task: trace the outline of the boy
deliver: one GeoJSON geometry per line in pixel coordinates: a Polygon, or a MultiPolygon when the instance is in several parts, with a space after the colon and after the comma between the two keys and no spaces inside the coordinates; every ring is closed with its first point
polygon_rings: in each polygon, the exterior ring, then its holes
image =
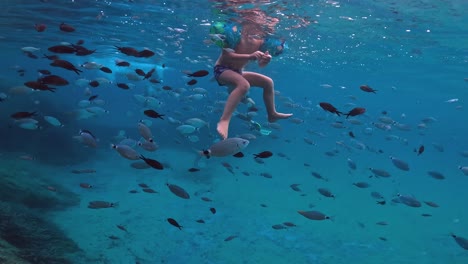
{"type": "MultiPolygon", "coordinates": [[[[230,94],[225,105],[224,111],[217,125],[217,130],[220,136],[225,140],[228,136],[228,132],[230,120],[234,111],[239,103],[245,96],[251,86],[255,86],[263,88],[263,98],[266,108],[269,122],[274,122],[280,119],[284,119],[289,118],[293,114],[278,113],[275,108],[274,95],[274,84],[272,79],[259,73],[243,71],[243,69],[250,61],[257,60],[259,67],[265,67],[271,60],[272,56],[268,50],[264,52],[260,51],[266,42],[265,37],[266,34],[261,30],[260,25],[252,23],[244,23],[241,29],[240,38],[236,44],[229,44],[234,48],[223,48],[222,52],[216,62],[214,69],[215,78],[220,86],[228,86],[232,92],[230,94]]],[[[281,53],[284,46],[284,41],[279,45],[274,48],[275,55],[281,53]]]]}

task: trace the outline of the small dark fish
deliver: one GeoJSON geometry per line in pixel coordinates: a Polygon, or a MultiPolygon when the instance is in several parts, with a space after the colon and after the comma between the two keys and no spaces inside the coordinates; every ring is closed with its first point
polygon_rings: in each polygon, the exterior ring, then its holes
{"type": "Polygon", "coordinates": [[[331,217],[328,216],[319,211],[298,211],[298,213],[307,218],[311,220],[326,220],[330,219],[331,221],[331,217]]]}
{"type": "Polygon", "coordinates": [[[100,84],[98,81],[94,80],[92,81],[90,81],[89,84],[90,86],[95,88],[99,86],[100,84]]]}
{"type": "Polygon", "coordinates": [[[201,219],[195,221],[198,223],[205,223],[205,221],[201,219]]]}
{"type": "Polygon", "coordinates": [[[147,158],[142,155],[140,155],[140,159],[142,159],[147,164],[153,168],[159,170],[163,170],[164,168],[163,164],[162,164],[158,161],[153,159],[147,158]]]}
{"type": "Polygon", "coordinates": [[[422,145],[418,148],[417,153],[418,157],[420,155],[424,152],[425,148],[424,145],[422,145]]]}
{"type": "Polygon", "coordinates": [[[197,168],[192,168],[194,167],[188,169],[189,172],[197,172],[201,170],[197,168]]]}
{"type": "Polygon", "coordinates": [[[75,30],[76,29],[72,26],[64,23],[61,23],[59,27],[60,30],[66,32],[74,32],[75,30]]]}
{"type": "Polygon", "coordinates": [[[435,171],[428,171],[428,173],[427,171],[428,175],[435,179],[440,180],[446,179],[445,178],[445,177],[442,173],[435,171]]]}
{"type": "Polygon", "coordinates": [[[360,88],[362,91],[372,93],[376,93],[377,90],[374,89],[367,85],[361,85],[360,88]]]}
{"type": "Polygon", "coordinates": [[[139,52],[135,49],[131,47],[121,47],[115,46],[119,51],[129,56],[136,56],[138,53],[139,52]]]}
{"type": "Polygon", "coordinates": [[[176,220],[172,218],[168,218],[167,221],[172,225],[178,228],[180,229],[178,230],[182,230],[182,227],[184,226],[179,225],[179,224],[176,220]]]}
{"type": "Polygon", "coordinates": [[[98,97],[98,95],[93,95],[89,97],[88,100],[88,101],[92,101],[98,97]]]}
{"type": "Polygon", "coordinates": [[[340,114],[344,114],[342,112],[338,111],[338,109],[331,104],[326,102],[321,102],[320,101],[319,106],[326,111],[329,111],[327,112],[338,114],[336,115],[340,116],[340,114]]]}
{"type": "Polygon", "coordinates": [[[335,198],[335,196],[332,192],[327,189],[323,188],[319,188],[317,189],[320,194],[326,197],[331,198],[335,198]]]}
{"type": "Polygon", "coordinates": [[[380,205],[385,205],[386,203],[386,201],[384,200],[382,201],[377,201],[376,203],[380,205]]]}
{"type": "Polygon", "coordinates": [[[212,202],[212,199],[211,199],[207,197],[201,197],[201,200],[208,202],[212,202]]]}
{"type": "Polygon", "coordinates": [[[440,206],[434,202],[430,201],[424,201],[425,204],[431,207],[437,208],[440,206]]]}
{"type": "Polygon", "coordinates": [[[116,66],[122,67],[126,67],[130,66],[130,63],[125,61],[118,61],[120,62],[116,62],[116,66]]]}
{"type": "Polygon", "coordinates": [[[294,223],[290,222],[284,222],[283,225],[289,227],[296,227],[296,225],[294,223]]]}
{"type": "Polygon", "coordinates": [[[159,193],[153,189],[149,188],[143,188],[142,191],[148,193],[159,193]]]}
{"type": "Polygon", "coordinates": [[[370,171],[377,177],[384,177],[386,178],[391,176],[391,174],[386,171],[381,169],[369,168],[370,171]]]}
{"type": "Polygon", "coordinates": [[[294,184],[290,185],[291,189],[298,192],[299,192],[303,191],[298,187],[300,184],[294,184]]]}
{"type": "Polygon", "coordinates": [[[143,70],[139,69],[137,69],[136,68],[135,73],[140,76],[145,76],[146,74],[143,70]]]}
{"type": "Polygon", "coordinates": [[[211,209],[210,207],[210,211],[212,214],[216,214],[216,209],[212,207],[211,209]]]}
{"type": "Polygon", "coordinates": [[[68,85],[69,83],[67,80],[59,76],[55,75],[47,75],[38,79],[38,82],[48,85],[63,86],[68,85]]]}
{"type": "Polygon", "coordinates": [[[101,67],[100,70],[106,73],[112,73],[112,70],[110,68],[106,67],[101,67]]]}
{"type": "Polygon", "coordinates": [[[153,118],[159,118],[164,120],[163,116],[165,115],[160,114],[153,110],[145,110],[144,113],[147,116],[153,118]]]}
{"type": "Polygon", "coordinates": [[[451,234],[451,235],[459,246],[466,250],[468,250],[468,239],[458,236],[454,234],[451,234]]]}
{"type": "Polygon", "coordinates": [[[273,229],[278,230],[282,229],[286,229],[286,227],[284,225],[280,224],[276,224],[272,226],[273,229]]]}
{"type": "MultiPolygon", "coordinates": [[[[62,45],[56,45],[58,46],[53,46],[48,48],[49,51],[51,52],[63,54],[71,54],[76,52],[75,48],[70,46],[62,45]]],[[[57,60],[58,58],[59,57],[55,57],[44,55],[47,59],[52,60],[57,60]]]]}
{"type": "Polygon", "coordinates": [[[93,201],[89,202],[88,208],[92,209],[96,209],[109,208],[114,207],[118,204],[114,203],[105,201],[93,201]]]}
{"type": "Polygon", "coordinates": [[[117,87],[121,88],[122,89],[127,90],[131,88],[127,85],[128,84],[123,83],[117,83],[117,87]]]}
{"type": "Polygon", "coordinates": [[[402,203],[408,206],[413,207],[421,207],[421,202],[418,201],[415,197],[408,195],[406,195],[398,194],[398,200],[402,203]]]}
{"type": "Polygon", "coordinates": [[[41,69],[37,71],[40,73],[45,75],[49,75],[52,73],[48,70],[41,69]]]}
{"type": "Polygon", "coordinates": [[[237,237],[236,235],[232,235],[224,239],[225,243],[226,242],[233,240],[234,238],[238,238],[237,237]]]}
{"type": "Polygon", "coordinates": [[[427,213],[423,213],[422,215],[421,213],[421,216],[426,217],[432,217],[432,215],[427,213]]]}
{"type": "Polygon", "coordinates": [[[172,90],[172,87],[166,85],[162,87],[162,89],[168,91],[172,90]]]}
{"type": "Polygon", "coordinates": [[[381,199],[385,198],[378,192],[375,191],[371,192],[371,197],[375,198],[376,199],[381,199]]]}
{"type": "Polygon", "coordinates": [[[242,152],[239,152],[235,154],[234,153],[233,157],[241,158],[245,156],[244,155],[242,152]]]}
{"type": "Polygon", "coordinates": [[[119,240],[120,238],[116,236],[112,235],[108,236],[109,239],[114,240],[119,240]]]}
{"type": "Polygon", "coordinates": [[[387,241],[387,238],[383,237],[379,237],[379,239],[383,241],[387,241]]]}
{"type": "Polygon", "coordinates": [[[143,183],[139,183],[138,186],[140,186],[142,188],[149,188],[149,186],[147,184],[143,183]]]}
{"type": "Polygon", "coordinates": [[[37,32],[42,32],[46,30],[47,26],[44,24],[35,24],[34,27],[37,32]]]}
{"type": "Polygon", "coordinates": [[[409,171],[410,170],[409,165],[408,163],[402,160],[392,156],[390,156],[390,158],[395,167],[396,167],[401,170],[405,171],[409,171]]]}
{"type": "Polygon", "coordinates": [[[328,181],[327,179],[323,177],[320,173],[316,172],[311,172],[311,175],[316,178],[319,179],[326,181],[328,181]]]}
{"type": "Polygon", "coordinates": [[[377,225],[386,226],[388,225],[388,223],[384,221],[381,221],[376,223],[377,225]]]}
{"type": "Polygon", "coordinates": [[[201,70],[197,71],[193,73],[188,73],[187,76],[192,77],[203,77],[209,74],[210,73],[206,70],[201,70]]]}
{"type": "Polygon", "coordinates": [[[352,138],[355,138],[355,136],[353,132],[351,131],[349,133],[348,131],[348,135],[352,138]]]}
{"type": "Polygon", "coordinates": [[[116,225],[117,228],[125,232],[129,232],[128,231],[125,227],[126,226],[120,225],[116,225]]]}
{"type": "Polygon", "coordinates": [[[134,194],[139,192],[136,190],[130,190],[129,193],[134,194]]]}
{"type": "Polygon", "coordinates": [[[138,52],[135,57],[139,57],[148,58],[153,56],[156,54],[153,51],[146,49],[143,50],[138,52]]]}
{"type": "Polygon", "coordinates": [[[30,118],[36,115],[36,112],[30,112],[20,111],[22,112],[17,112],[13,114],[10,115],[11,118],[15,119],[19,119],[30,118]]]}
{"type": "Polygon", "coordinates": [[[261,174],[260,172],[260,176],[270,179],[272,178],[272,175],[270,173],[266,172],[262,172],[261,174]]]}
{"type": "Polygon", "coordinates": [[[73,71],[77,74],[79,75],[82,71],[78,69],[71,63],[65,60],[62,60],[58,59],[56,60],[55,60],[51,63],[50,64],[51,66],[58,67],[71,71],[73,71]]]}
{"type": "Polygon", "coordinates": [[[90,184],[88,183],[87,183],[80,183],[79,185],[80,187],[86,189],[90,189],[94,187],[90,184]]]}
{"type": "Polygon", "coordinates": [[[359,188],[368,188],[370,185],[368,183],[364,182],[357,182],[353,183],[353,185],[359,188]]]}
{"type": "Polygon", "coordinates": [[[190,195],[181,187],[174,184],[172,184],[166,183],[166,184],[171,192],[177,196],[183,199],[189,199],[190,197],[190,195]]]}
{"type": "Polygon", "coordinates": [[[351,110],[346,114],[345,114],[347,119],[350,116],[355,116],[363,114],[366,112],[366,109],[361,107],[356,107],[351,110]]]}
{"type": "Polygon", "coordinates": [[[196,79],[192,79],[186,83],[188,84],[186,85],[191,85],[189,86],[194,85],[198,82],[197,81],[196,79]]]}
{"type": "Polygon", "coordinates": [[[253,154],[255,158],[268,158],[272,156],[274,154],[270,151],[262,151],[262,152],[255,154],[253,154]]]}
{"type": "Polygon", "coordinates": [[[151,78],[156,69],[154,68],[152,69],[144,75],[144,80],[147,79],[151,78]]]}

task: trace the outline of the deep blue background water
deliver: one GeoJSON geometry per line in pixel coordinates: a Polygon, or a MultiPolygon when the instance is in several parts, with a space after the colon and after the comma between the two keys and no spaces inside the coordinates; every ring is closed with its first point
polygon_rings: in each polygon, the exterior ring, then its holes
{"type": "MultiPolygon", "coordinates": [[[[251,259],[243,258],[245,263],[266,263],[270,252],[280,252],[284,258],[275,257],[279,264],[291,254],[308,263],[339,263],[354,256],[357,263],[372,263],[387,260],[393,263],[464,263],[468,256],[448,235],[451,231],[467,238],[466,186],[468,179],[457,166],[468,166],[468,158],[461,153],[468,151],[465,102],[468,98],[467,64],[468,54],[467,4],[463,1],[342,1],[291,1],[287,3],[259,4],[273,16],[279,18],[276,35],[287,39],[289,49],[263,70],[251,64],[248,68],[272,77],[280,94],[276,99],[279,110],[292,113],[304,122],[297,124],[287,121],[279,122],[281,130],[273,130],[272,137],[260,137],[249,145],[248,155],[266,149],[287,155],[290,159],[278,158],[260,166],[250,159],[220,159],[235,165],[239,186],[233,185],[232,176],[214,160],[203,161],[205,172],[203,180],[181,177],[193,163],[194,149],[206,149],[215,139],[215,126],[220,114],[220,106],[215,102],[225,100],[224,89],[211,79],[211,70],[219,52],[219,47],[207,44],[210,23],[228,18],[213,1],[7,1],[0,2],[0,50],[1,54],[0,91],[8,95],[8,99],[0,103],[1,152],[5,159],[16,159],[18,155],[31,155],[36,163],[25,165],[24,170],[39,170],[39,166],[58,166],[54,180],[75,190],[83,201],[81,207],[56,217],[56,222],[81,214],[91,214],[86,207],[89,200],[111,197],[121,202],[119,214],[143,202],[133,198],[124,203],[126,190],[115,188],[130,185],[123,175],[111,178],[98,172],[115,169],[116,162],[124,175],[129,163],[107,147],[120,129],[135,139],[139,138],[135,125],[144,115],[132,96],[154,88],[161,103],[157,111],[184,120],[191,117],[200,117],[210,122],[210,129],[203,129],[197,134],[201,141],[193,143],[177,134],[174,126],[165,121],[156,122],[152,129],[161,148],[155,155],[174,168],[162,178],[178,180],[196,190],[205,184],[213,189],[219,201],[218,207],[233,212],[224,214],[212,228],[224,234],[218,237],[187,223],[193,240],[176,233],[164,220],[152,225],[147,218],[156,212],[138,211],[139,221],[132,213],[128,225],[142,226],[156,230],[171,230],[160,237],[145,237],[170,251],[176,247],[165,239],[177,236],[185,255],[163,258],[163,253],[152,256],[142,252],[137,255],[151,263],[160,263],[164,258],[169,263],[242,263],[235,257],[238,250],[245,251],[247,246],[219,246],[230,233],[226,229],[241,230],[245,224],[244,245],[255,244],[258,250],[250,249],[251,259]],[[84,46],[98,51],[87,57],[60,56],[77,65],[93,60],[113,69],[113,74],[83,69],[82,75],[49,66],[50,61],[42,58],[48,47],[64,42],[73,42],[85,40],[84,46]],[[68,114],[79,108],[76,102],[88,98],[74,82],[81,77],[90,80],[99,77],[108,78],[114,83],[91,89],[106,101],[107,116],[86,120],[75,120],[68,114]],[[373,189],[384,194],[388,203],[398,193],[411,194],[423,201],[433,200],[442,205],[437,210],[424,206],[421,211],[398,203],[378,208],[368,194],[357,193],[351,183],[359,180],[370,181],[373,189]],[[10,88],[38,78],[37,69],[48,69],[70,81],[70,85],[58,88],[56,93],[41,92],[20,96],[10,94],[10,88]],[[43,122],[44,130],[31,131],[18,128],[9,116],[16,111],[35,111],[60,118],[66,127],[56,129],[43,122]],[[75,184],[81,180],[60,177],[61,173],[75,166],[98,168],[97,176],[86,180],[99,182],[104,187],[92,194],[85,193],[75,184]],[[356,117],[364,124],[352,125],[343,118],[326,113],[318,106],[318,102],[330,102],[344,111],[351,109],[349,103],[367,108],[366,115],[356,117]],[[207,89],[210,93],[201,101],[186,100],[191,93],[184,71],[195,71],[209,69],[210,76],[198,79],[196,86],[207,89]],[[336,222],[321,225],[298,216],[296,210],[306,210],[309,202],[336,217],[336,222]],[[122,75],[138,67],[146,71],[156,66],[162,84],[129,81],[122,75]],[[85,148],[72,139],[80,129],[91,129],[101,141],[98,150],[85,148]],[[411,125],[411,131],[400,131],[394,125],[391,131],[379,131],[373,125],[382,115],[383,110],[398,123],[411,125]],[[114,46],[128,46],[156,51],[156,55],[148,59],[132,58],[117,52],[114,46]],[[271,229],[277,215],[298,223],[297,229],[288,229],[288,236],[271,229]],[[385,234],[370,227],[362,232],[356,232],[356,222],[365,222],[367,227],[380,220],[391,222],[385,234]],[[275,173],[272,183],[242,178],[242,170],[257,175],[264,171],[275,173]],[[278,206],[266,216],[250,208],[265,201],[253,200],[259,196],[278,206]],[[392,172],[392,180],[369,178],[369,167],[382,168],[392,172]],[[389,155],[400,158],[410,163],[410,172],[399,171],[390,163],[389,155]],[[316,188],[323,185],[334,191],[338,198],[331,202],[317,195],[316,188]],[[27,57],[20,49],[29,46],[40,48],[38,60],[27,57]],[[178,97],[161,89],[162,85],[189,89],[178,97]],[[301,183],[307,196],[299,196],[288,188],[291,183],[301,183]],[[448,179],[439,182],[427,176],[429,170],[441,171],[448,179]],[[321,183],[309,175],[313,170],[331,179],[329,183],[321,183]],[[115,58],[132,62],[130,69],[115,68],[115,58]],[[61,32],[58,27],[62,22],[73,25],[77,31],[70,33],[61,32]],[[134,90],[122,90],[115,87],[116,82],[135,83],[134,90]],[[366,150],[356,149],[348,131],[356,133],[356,140],[366,145],[366,150]],[[428,116],[437,119],[423,130],[416,127],[428,116]],[[347,157],[358,163],[358,171],[350,172],[346,164],[347,157]],[[376,94],[365,93],[358,88],[365,83],[378,90],[376,94]],[[36,32],[33,25],[40,23],[48,25],[44,32],[36,32]],[[353,243],[364,243],[373,250],[356,249],[353,243]],[[336,121],[344,122],[345,129],[333,128],[330,124],[336,121]],[[426,151],[418,157],[413,150],[422,144],[426,151]],[[303,251],[315,247],[321,248],[311,257],[303,251]],[[339,150],[336,158],[323,155],[326,151],[339,150]],[[420,213],[430,212],[434,218],[422,218],[420,213]],[[314,22],[302,26],[299,17],[314,22]],[[385,140],[388,135],[398,136],[400,140],[385,140]],[[344,142],[351,150],[340,147],[335,142],[344,142]],[[232,199],[240,191],[247,198],[232,199]],[[433,144],[444,146],[443,153],[434,148],[433,144]],[[304,138],[312,139],[316,145],[305,144],[304,138]],[[379,236],[390,237],[387,242],[378,241],[379,236]],[[459,101],[454,103],[444,102],[455,97],[459,101]],[[18,69],[25,69],[24,77],[19,75],[18,69]],[[367,127],[373,130],[371,134],[363,133],[367,127]],[[311,131],[325,134],[321,138],[311,131]],[[188,240],[198,244],[192,248],[188,240]],[[199,241],[220,241],[204,244],[199,241]],[[318,238],[324,245],[316,246],[318,238]],[[330,255],[343,256],[333,260],[330,255]],[[249,221],[242,221],[248,213],[249,221]],[[209,252],[202,256],[195,252],[209,252]],[[383,150],[380,155],[372,150],[383,150]]],[[[165,213],[169,207],[187,222],[194,221],[191,205],[186,203],[183,210],[175,205],[171,196],[158,208],[165,213]]],[[[260,91],[253,87],[250,93],[261,109],[255,120],[267,126],[260,91]]],[[[77,235],[84,227],[64,228],[90,256],[94,254],[77,235]]],[[[249,132],[241,120],[234,117],[231,127],[231,135],[249,132]]],[[[111,263],[133,263],[121,255],[109,250],[105,255],[111,263]]],[[[88,231],[102,237],[110,233],[90,224],[88,231]]],[[[142,181],[153,181],[148,172],[131,171],[142,181]]],[[[140,247],[141,240],[125,238],[127,247],[140,247]]],[[[114,219],[115,215],[100,215],[103,222],[114,219]]],[[[152,208],[151,202],[145,201],[145,208],[152,208]]],[[[95,242],[94,248],[107,244],[95,242]]],[[[238,111],[247,111],[242,104],[238,111]]]]}

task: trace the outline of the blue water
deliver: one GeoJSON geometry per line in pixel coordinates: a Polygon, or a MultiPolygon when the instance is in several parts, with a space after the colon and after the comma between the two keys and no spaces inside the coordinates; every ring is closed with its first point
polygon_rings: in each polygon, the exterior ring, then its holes
{"type": "MultiPolygon", "coordinates": [[[[468,150],[465,102],[468,98],[468,21],[466,1],[286,1],[237,4],[233,1],[107,1],[75,0],[9,1],[0,2],[0,49],[1,53],[0,96],[0,263],[468,263],[468,254],[450,234],[468,238],[467,178],[458,166],[468,166],[468,150]],[[260,88],[251,88],[250,95],[259,109],[253,119],[272,133],[267,136],[250,129],[247,122],[233,116],[229,133],[231,137],[249,133],[256,136],[243,151],[245,157],[200,157],[198,151],[209,148],[218,139],[216,128],[228,92],[213,80],[212,69],[221,49],[210,41],[209,26],[216,21],[235,20],[234,7],[238,10],[257,8],[278,19],[274,37],[286,39],[288,49],[263,69],[250,64],[246,69],[270,76],[275,82],[277,110],[295,114],[293,119],[268,124],[260,88]],[[135,145],[136,152],[163,163],[163,170],[133,168],[131,161],[120,156],[111,146],[126,138],[142,140],[136,125],[140,119],[148,120],[158,151],[148,152],[135,145]],[[52,62],[43,57],[51,46],[75,43],[82,39],[86,48],[97,51],[90,55],[56,54],[82,70],[81,74],[48,65],[52,62]],[[23,83],[43,77],[37,70],[48,70],[70,82],[53,92],[27,90],[23,83]],[[345,113],[356,107],[366,107],[366,114],[348,118],[326,112],[318,106],[320,102],[329,102],[345,113]],[[10,116],[19,111],[37,112],[38,129],[26,129],[10,116]],[[196,117],[210,123],[189,135],[180,134],[177,129],[185,120],[196,117]],[[117,51],[115,46],[151,50],[156,54],[149,58],[130,57],[117,51]],[[97,148],[88,147],[79,140],[81,129],[90,130],[97,140],[97,148]],[[158,83],[135,79],[135,69],[152,70],[158,83]],[[166,183],[181,185],[190,195],[190,199],[181,199],[169,191],[166,183]],[[331,218],[321,221],[306,219],[298,211],[321,211],[331,218]],[[207,69],[211,74],[195,79],[199,82],[191,87],[186,73],[207,69]],[[112,73],[79,67],[87,62],[95,62],[111,69],[112,73]],[[408,207],[397,194],[411,197],[421,202],[421,207],[408,207]],[[409,164],[409,171],[400,170],[391,162],[390,155],[409,164]],[[117,206],[90,210],[91,201],[105,201],[117,206]],[[165,115],[163,120],[149,118],[142,112],[150,108],[165,115]],[[390,178],[374,177],[369,168],[383,169],[391,174],[390,178]],[[259,162],[252,155],[268,149],[274,155],[259,162]],[[44,120],[44,116],[56,117],[64,125],[56,127],[44,120]],[[135,96],[145,96],[156,102],[149,106],[137,101],[135,96]],[[58,30],[61,22],[74,26],[74,33],[58,30]],[[336,198],[323,197],[317,188],[329,189],[336,198]],[[383,118],[392,119],[385,130],[377,129],[383,118]],[[377,93],[366,93],[360,89],[361,84],[377,89],[377,93]],[[195,88],[207,89],[200,99],[194,99],[195,88]],[[429,176],[428,171],[441,172],[445,178],[441,180],[429,176]],[[295,226],[276,229],[272,226],[291,221],[295,226]],[[130,67],[116,67],[116,59],[130,62],[130,67]],[[110,112],[89,116],[96,106],[110,112]],[[143,192],[140,183],[145,183],[158,193],[143,192]],[[352,185],[357,182],[366,182],[371,186],[361,189],[352,185]],[[90,95],[97,95],[99,100],[84,106],[90,95]],[[167,218],[173,218],[182,226],[181,230],[169,223],[167,218]],[[36,31],[34,24],[46,24],[44,32],[36,31]],[[349,158],[358,166],[354,171],[346,164],[349,158]],[[127,90],[118,88],[116,83],[125,83],[131,87],[127,90]],[[92,80],[100,80],[99,88],[88,85],[92,80]],[[380,192],[382,199],[371,198],[371,192],[380,192]],[[21,50],[25,47],[36,48],[29,55],[21,50]],[[311,173],[318,173],[326,180],[314,178],[311,173]],[[291,184],[298,184],[300,191],[293,191],[291,184]],[[421,145],[425,148],[420,155],[416,152],[421,145]],[[440,207],[431,207],[426,202],[434,202],[440,207]],[[199,172],[188,172],[194,166],[199,172]],[[89,170],[78,174],[73,170],[89,170]]],[[[238,113],[248,113],[247,105],[239,104],[238,113]]]]}

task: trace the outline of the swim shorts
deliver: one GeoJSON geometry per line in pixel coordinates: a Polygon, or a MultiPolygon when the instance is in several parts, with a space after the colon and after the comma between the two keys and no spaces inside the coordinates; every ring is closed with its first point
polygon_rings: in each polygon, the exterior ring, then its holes
{"type": "Polygon", "coordinates": [[[219,77],[223,72],[227,70],[231,70],[240,74],[241,75],[242,75],[242,71],[237,70],[229,68],[228,66],[222,65],[216,65],[213,70],[214,72],[214,76],[219,85],[222,86],[227,85],[225,84],[220,83],[219,78],[219,77]]]}

